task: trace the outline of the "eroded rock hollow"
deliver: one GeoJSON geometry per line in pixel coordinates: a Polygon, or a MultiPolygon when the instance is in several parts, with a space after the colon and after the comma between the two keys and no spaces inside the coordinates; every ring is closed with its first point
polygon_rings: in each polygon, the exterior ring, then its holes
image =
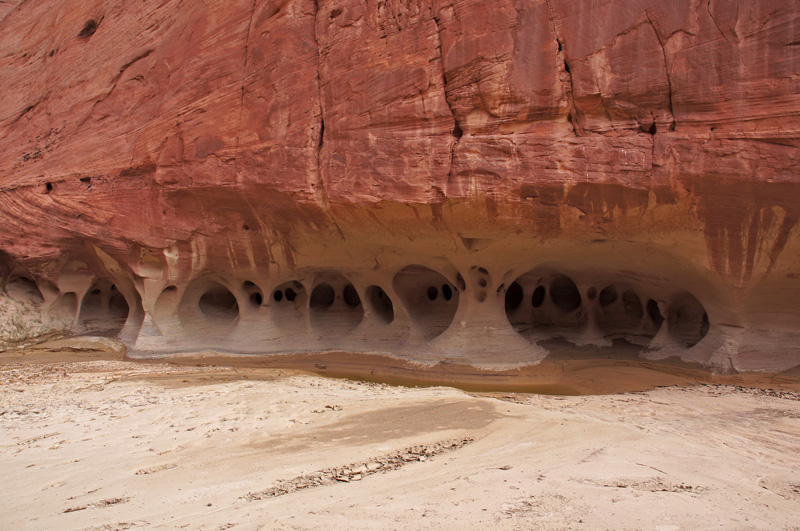
{"type": "Polygon", "coordinates": [[[3,340],[16,341],[53,329],[120,337],[135,357],[208,350],[251,355],[335,351],[383,355],[434,366],[453,362],[483,370],[533,365],[550,356],[604,357],[622,350],[650,360],[676,358],[720,371],[784,371],[800,364],[800,178],[797,173],[800,118],[800,3],[794,0],[582,2],[578,0],[330,0],[130,3],[61,0],[0,5],[0,270],[4,289],[3,340]]]}

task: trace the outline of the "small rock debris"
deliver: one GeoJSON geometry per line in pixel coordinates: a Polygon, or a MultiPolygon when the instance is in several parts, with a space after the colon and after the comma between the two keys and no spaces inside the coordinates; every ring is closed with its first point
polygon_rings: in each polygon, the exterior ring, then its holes
{"type": "Polygon", "coordinates": [[[332,484],[337,482],[348,483],[361,480],[369,475],[395,470],[414,462],[424,462],[437,455],[456,450],[474,441],[470,436],[465,438],[445,440],[428,445],[413,446],[397,452],[363,462],[340,467],[328,468],[290,479],[278,481],[276,485],[263,491],[248,493],[244,498],[249,501],[253,501],[285,495],[302,489],[332,484]]]}
{"type": "Polygon", "coordinates": [[[62,512],[67,513],[79,511],[91,508],[101,508],[128,502],[131,499],[127,497],[115,497],[117,498],[112,498],[101,500],[97,502],[90,504],[68,508],[62,512]]]}

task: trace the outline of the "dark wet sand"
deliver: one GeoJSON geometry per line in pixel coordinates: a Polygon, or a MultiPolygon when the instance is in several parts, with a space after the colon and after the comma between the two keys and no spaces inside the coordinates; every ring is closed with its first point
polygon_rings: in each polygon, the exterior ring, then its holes
{"type": "Polygon", "coordinates": [[[281,373],[288,375],[308,374],[409,387],[425,387],[448,386],[471,392],[507,392],[558,395],[589,395],[644,391],[666,386],[723,385],[790,390],[800,390],[800,369],[796,368],[777,374],[751,373],[715,374],[699,365],[685,363],[675,358],[659,361],[639,359],[636,352],[625,349],[605,349],[599,358],[577,355],[573,352],[565,351],[549,356],[539,364],[504,370],[485,370],[461,363],[446,361],[427,366],[384,355],[335,351],[261,356],[211,352],[175,354],[156,358],[130,357],[119,343],[103,339],[87,338],[72,338],[48,342],[18,351],[0,352],[0,364],[72,362],[99,360],[123,360],[141,363],[167,363],[182,366],[209,366],[231,369],[226,371],[215,371],[213,375],[191,376],[192,383],[242,379],[270,379],[281,373]]]}

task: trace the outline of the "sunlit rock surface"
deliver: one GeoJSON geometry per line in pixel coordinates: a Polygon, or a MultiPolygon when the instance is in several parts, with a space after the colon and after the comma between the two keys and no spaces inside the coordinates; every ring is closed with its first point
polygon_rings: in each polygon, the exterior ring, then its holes
{"type": "Polygon", "coordinates": [[[560,357],[606,357],[618,351],[650,360],[678,358],[719,371],[784,371],[800,364],[800,179],[797,168],[800,121],[800,4],[795,1],[683,2],[550,0],[436,1],[350,1],[111,2],[0,2],[0,268],[5,294],[58,323],[71,320],[73,332],[120,336],[135,357],[210,349],[254,355],[334,350],[387,355],[429,365],[456,362],[479,368],[508,368],[560,357]]]}

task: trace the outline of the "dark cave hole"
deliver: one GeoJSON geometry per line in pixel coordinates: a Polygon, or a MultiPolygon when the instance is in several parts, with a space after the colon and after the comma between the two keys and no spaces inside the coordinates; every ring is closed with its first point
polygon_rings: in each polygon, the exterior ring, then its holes
{"type": "Polygon", "coordinates": [[[438,296],[438,289],[434,286],[429,286],[427,290],[427,296],[429,300],[434,301],[438,296]]]}
{"type": "Polygon", "coordinates": [[[332,286],[325,283],[322,283],[315,287],[311,294],[309,301],[309,306],[313,309],[325,309],[331,306],[335,299],[335,292],[332,286]]]}
{"type": "Polygon", "coordinates": [[[651,299],[644,298],[649,302],[643,305],[643,300],[635,289],[627,289],[617,284],[612,284],[605,287],[599,295],[600,307],[595,314],[597,326],[603,333],[604,337],[614,340],[625,340],[641,346],[648,344],[657,333],[660,327],[660,323],[656,322],[653,313],[658,314],[658,305],[651,299]],[[642,321],[646,314],[650,317],[644,322],[642,321]]]}
{"type": "MultiPolygon", "coordinates": [[[[489,271],[484,268],[475,266],[471,268],[470,275],[472,282],[480,288],[487,288],[490,281],[489,271]]],[[[474,294],[475,298],[478,302],[482,302],[486,300],[488,294],[485,289],[476,289],[474,294]]]]}
{"type": "Polygon", "coordinates": [[[626,290],[623,294],[622,299],[625,312],[630,317],[640,320],[644,314],[644,310],[638,295],[637,293],[631,290],[626,290]]]}
{"type": "MultiPolygon", "coordinates": [[[[256,308],[260,307],[264,301],[264,297],[261,290],[256,284],[248,280],[243,282],[243,288],[248,294],[248,299],[251,307],[256,308]]],[[[275,298],[276,293],[273,293],[273,298],[275,298]]],[[[278,302],[280,300],[274,299],[278,302]]]]}
{"type": "Polygon", "coordinates": [[[708,332],[710,325],[708,315],[701,303],[693,295],[685,293],[676,298],[670,305],[668,314],[669,332],[673,339],[686,348],[691,348],[701,341],[708,332]]]}
{"type": "Polygon", "coordinates": [[[582,330],[587,322],[587,315],[583,308],[581,295],[575,282],[564,274],[539,270],[532,270],[516,279],[506,291],[506,315],[512,327],[526,338],[535,342],[541,340],[547,335],[565,338],[582,330]]]}
{"type": "Polygon", "coordinates": [[[355,308],[361,305],[361,301],[357,291],[352,284],[348,284],[344,287],[343,294],[343,298],[345,303],[351,308],[355,308]]]}
{"type": "Polygon", "coordinates": [[[303,319],[303,315],[308,308],[313,313],[313,309],[309,308],[310,301],[303,285],[299,282],[290,280],[270,288],[270,292],[264,299],[271,301],[270,318],[279,326],[284,327],[294,327],[298,325],[298,319],[303,319]],[[271,299],[278,290],[282,293],[282,302],[272,302],[271,299]]]}
{"type": "Polygon", "coordinates": [[[129,311],[129,306],[123,294],[117,293],[110,298],[109,303],[109,312],[112,318],[123,319],[127,318],[129,311]]]}
{"type": "Polygon", "coordinates": [[[83,318],[83,315],[101,310],[102,306],[101,290],[96,289],[85,295],[81,304],[81,320],[89,320],[83,318]]]}
{"type": "Polygon", "coordinates": [[[392,323],[394,316],[393,303],[383,289],[378,286],[370,286],[366,292],[367,299],[374,313],[380,320],[386,324],[392,323]]]}
{"type": "Polygon", "coordinates": [[[660,328],[664,321],[664,318],[659,309],[658,304],[654,299],[649,299],[646,306],[647,313],[649,317],[653,322],[657,328],[660,328]]]}
{"type": "Polygon", "coordinates": [[[524,295],[522,287],[516,282],[511,282],[513,283],[509,286],[505,296],[505,308],[507,311],[517,309],[521,304],[523,300],[524,295]]]}
{"type": "Polygon", "coordinates": [[[449,284],[444,284],[441,289],[443,297],[447,301],[451,300],[452,296],[453,296],[453,292],[449,284]]]}
{"type": "Polygon", "coordinates": [[[550,297],[555,306],[566,312],[570,312],[579,308],[581,304],[581,296],[577,287],[573,281],[568,277],[564,276],[560,276],[552,281],[550,285],[550,297]]]}
{"type": "Polygon", "coordinates": [[[81,38],[89,38],[97,31],[99,24],[96,20],[91,19],[86,22],[81,30],[78,35],[81,38]]]}
{"type": "MultiPolygon", "coordinates": [[[[116,336],[123,328],[130,311],[128,302],[122,293],[111,289],[112,283],[104,278],[95,282],[83,299],[80,306],[79,321],[86,331],[92,334],[110,337],[116,336]]],[[[69,301],[75,300],[73,295],[69,301]]]]}
{"type": "Polygon", "coordinates": [[[599,297],[599,303],[601,307],[605,307],[609,306],[614,303],[618,298],[615,286],[611,285],[606,287],[600,292],[599,297]]]}
{"type": "Polygon", "coordinates": [[[545,287],[540,285],[535,288],[532,295],[531,299],[531,303],[534,308],[537,308],[541,307],[544,301],[546,293],[545,287]]]}
{"type": "Polygon", "coordinates": [[[262,294],[258,292],[255,292],[250,294],[249,300],[253,306],[260,306],[263,302],[263,298],[262,294]]]}
{"type": "Polygon", "coordinates": [[[199,307],[202,313],[208,317],[223,320],[233,320],[238,316],[239,308],[236,298],[228,289],[220,285],[216,285],[204,293],[199,300],[199,307]]]}
{"type": "Polygon", "coordinates": [[[276,290],[273,294],[273,299],[277,302],[281,302],[283,299],[284,294],[283,293],[281,290],[276,290]]]}
{"type": "Polygon", "coordinates": [[[453,136],[456,140],[460,140],[463,136],[463,132],[459,125],[458,121],[455,121],[454,127],[452,133],[453,136]]]}
{"type": "Polygon", "coordinates": [[[364,312],[363,305],[359,294],[355,287],[338,274],[329,274],[325,277],[328,282],[320,282],[313,290],[309,299],[309,312],[310,324],[319,332],[332,335],[345,336],[363,320],[364,312]]]}

